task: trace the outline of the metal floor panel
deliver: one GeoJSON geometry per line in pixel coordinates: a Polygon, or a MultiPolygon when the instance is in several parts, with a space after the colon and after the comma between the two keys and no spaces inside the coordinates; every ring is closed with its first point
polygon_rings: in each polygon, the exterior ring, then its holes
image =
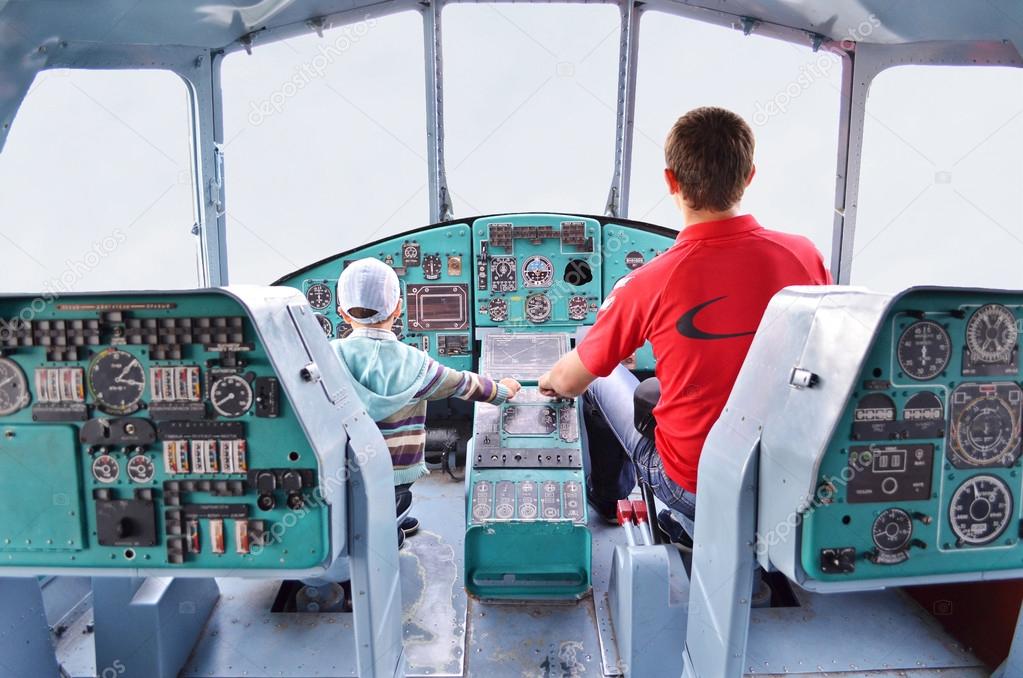
{"type": "MultiPolygon", "coordinates": [[[[406,653],[410,675],[501,678],[596,677],[604,675],[603,664],[614,667],[617,657],[613,647],[601,649],[596,627],[608,621],[600,603],[606,594],[613,546],[622,540],[620,529],[602,524],[592,524],[594,596],[571,604],[498,604],[467,600],[462,581],[464,486],[436,472],[416,483],[413,514],[421,520],[420,532],[408,540],[401,553],[406,653]]],[[[988,674],[968,652],[957,646],[925,611],[898,590],[861,594],[815,595],[796,589],[802,607],[753,611],[747,670],[755,676],[809,674],[848,678],[941,677],[973,678],[988,674]]],[[[279,582],[227,579],[218,581],[223,594],[183,676],[215,678],[273,676],[354,676],[350,614],[268,614],[279,582]]],[[[58,655],[71,678],[92,678],[97,675],[91,634],[85,632],[92,611],[77,620],[59,641],[58,655]]]]}

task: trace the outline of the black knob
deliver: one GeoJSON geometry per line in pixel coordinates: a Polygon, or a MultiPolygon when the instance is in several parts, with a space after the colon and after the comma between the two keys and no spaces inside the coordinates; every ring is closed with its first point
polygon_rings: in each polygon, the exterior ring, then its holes
{"type": "Polygon", "coordinates": [[[304,496],[300,493],[296,492],[294,493],[290,493],[287,498],[287,506],[293,510],[301,510],[304,506],[304,496]]]}
{"type": "Polygon", "coordinates": [[[268,471],[264,471],[257,474],[256,479],[256,488],[261,494],[272,493],[277,487],[276,477],[273,472],[268,471]]]}
{"type": "Polygon", "coordinates": [[[257,504],[258,508],[264,511],[268,511],[274,509],[276,505],[276,501],[273,494],[261,494],[257,499],[257,504]]]}

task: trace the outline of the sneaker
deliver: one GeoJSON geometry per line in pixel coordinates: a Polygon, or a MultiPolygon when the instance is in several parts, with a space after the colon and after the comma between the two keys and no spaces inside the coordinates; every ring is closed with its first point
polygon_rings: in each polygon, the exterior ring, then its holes
{"type": "Polygon", "coordinates": [[[407,538],[418,532],[420,526],[420,522],[416,517],[408,516],[399,523],[399,528],[407,538]]]}
{"type": "Polygon", "coordinates": [[[404,531],[399,527],[397,529],[398,547],[399,551],[403,546],[406,538],[404,531]]]}
{"type": "Polygon", "coordinates": [[[691,549],[693,545],[692,539],[685,530],[682,525],[668,509],[662,509],[657,516],[657,520],[658,526],[663,534],[667,537],[669,541],[687,548],[691,549]]]}
{"type": "Polygon", "coordinates": [[[409,490],[404,490],[402,491],[396,491],[395,495],[396,507],[396,517],[401,515],[410,509],[412,502],[412,492],[409,490]]]}

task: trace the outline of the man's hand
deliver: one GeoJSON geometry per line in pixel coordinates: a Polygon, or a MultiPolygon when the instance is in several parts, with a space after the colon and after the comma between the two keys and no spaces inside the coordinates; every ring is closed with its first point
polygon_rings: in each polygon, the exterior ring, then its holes
{"type": "Polygon", "coordinates": [[[549,370],[541,376],[538,381],[538,390],[543,396],[555,398],[560,396],[553,387],[551,380],[551,374],[549,370]]]}
{"type": "Polygon", "coordinates": [[[596,377],[586,369],[576,351],[572,350],[561,358],[553,367],[538,380],[538,390],[547,397],[574,398],[582,395],[596,377]]]}
{"type": "Polygon", "coordinates": [[[521,388],[521,384],[517,380],[510,378],[504,378],[499,381],[499,383],[509,390],[510,394],[508,397],[509,400],[514,398],[521,388]]]}

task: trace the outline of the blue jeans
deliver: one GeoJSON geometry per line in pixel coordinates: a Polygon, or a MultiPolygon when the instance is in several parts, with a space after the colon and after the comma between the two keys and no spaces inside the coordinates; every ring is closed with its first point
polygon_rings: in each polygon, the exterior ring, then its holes
{"type": "Polygon", "coordinates": [[[619,499],[628,497],[636,483],[636,471],[652,489],[656,497],[673,510],[688,533],[692,536],[697,494],[685,490],[665,473],[662,460],[656,449],[654,442],[644,437],[636,430],[634,422],[634,393],[638,384],[638,379],[623,366],[618,366],[611,375],[593,382],[584,396],[589,404],[596,405],[626,455],[591,454],[589,444],[584,461],[587,475],[591,480],[591,489],[596,498],[619,499]]]}

